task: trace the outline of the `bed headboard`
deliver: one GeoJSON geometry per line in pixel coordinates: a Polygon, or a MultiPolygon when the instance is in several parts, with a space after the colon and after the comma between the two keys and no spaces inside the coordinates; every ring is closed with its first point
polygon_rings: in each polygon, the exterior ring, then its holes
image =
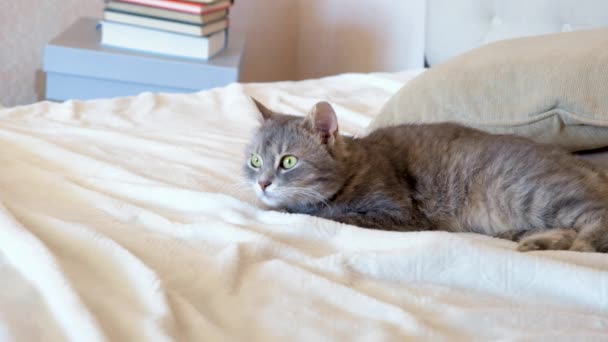
{"type": "Polygon", "coordinates": [[[427,65],[432,66],[438,64],[455,55],[492,41],[517,37],[576,30],[608,26],[608,0],[427,0],[426,27],[426,47],[425,52],[427,65]]]}

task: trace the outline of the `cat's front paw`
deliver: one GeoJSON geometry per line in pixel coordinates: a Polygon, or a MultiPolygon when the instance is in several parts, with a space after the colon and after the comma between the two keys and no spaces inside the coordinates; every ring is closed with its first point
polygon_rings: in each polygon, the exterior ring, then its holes
{"type": "Polygon", "coordinates": [[[525,252],[537,250],[567,250],[571,247],[576,236],[576,232],[571,229],[551,229],[526,236],[520,240],[518,245],[517,250],[521,252],[525,252]]]}
{"type": "Polygon", "coordinates": [[[585,252],[596,252],[596,248],[593,245],[586,241],[578,239],[579,240],[574,241],[574,242],[569,249],[570,251],[585,252]]]}
{"type": "Polygon", "coordinates": [[[536,242],[536,241],[531,240],[533,241],[523,241],[518,243],[517,250],[520,252],[526,252],[530,251],[541,250],[541,248],[536,242]]]}

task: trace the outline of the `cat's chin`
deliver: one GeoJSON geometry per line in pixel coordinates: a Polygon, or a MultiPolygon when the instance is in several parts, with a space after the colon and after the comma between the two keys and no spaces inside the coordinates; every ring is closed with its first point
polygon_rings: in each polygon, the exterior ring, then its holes
{"type": "Polygon", "coordinates": [[[272,209],[281,209],[285,207],[285,205],[281,202],[268,196],[264,195],[260,196],[258,196],[262,203],[272,209]]]}

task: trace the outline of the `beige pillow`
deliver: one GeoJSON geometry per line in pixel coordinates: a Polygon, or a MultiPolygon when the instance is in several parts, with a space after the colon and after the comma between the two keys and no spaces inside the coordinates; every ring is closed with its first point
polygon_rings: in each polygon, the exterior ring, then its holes
{"type": "Polygon", "coordinates": [[[368,130],[403,123],[457,122],[493,133],[505,133],[526,136],[540,142],[560,145],[572,151],[608,146],[608,28],[555,34],[499,41],[470,51],[426,71],[400,89],[385,105],[379,114],[369,126],[368,130]]]}

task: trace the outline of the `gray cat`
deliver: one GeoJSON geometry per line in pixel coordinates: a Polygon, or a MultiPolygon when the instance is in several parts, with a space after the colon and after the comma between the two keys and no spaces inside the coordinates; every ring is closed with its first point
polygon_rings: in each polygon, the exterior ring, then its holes
{"type": "Polygon", "coordinates": [[[401,231],[437,230],[456,232],[474,232],[518,241],[518,251],[554,249],[561,250],[608,252],[608,177],[599,169],[559,148],[538,144],[524,138],[504,135],[493,135],[451,123],[407,125],[379,129],[362,138],[353,138],[339,135],[336,113],[327,102],[319,102],[305,118],[276,113],[254,100],[264,121],[247,150],[245,167],[246,177],[253,185],[258,198],[269,207],[317,216],[366,228],[401,231]]]}

